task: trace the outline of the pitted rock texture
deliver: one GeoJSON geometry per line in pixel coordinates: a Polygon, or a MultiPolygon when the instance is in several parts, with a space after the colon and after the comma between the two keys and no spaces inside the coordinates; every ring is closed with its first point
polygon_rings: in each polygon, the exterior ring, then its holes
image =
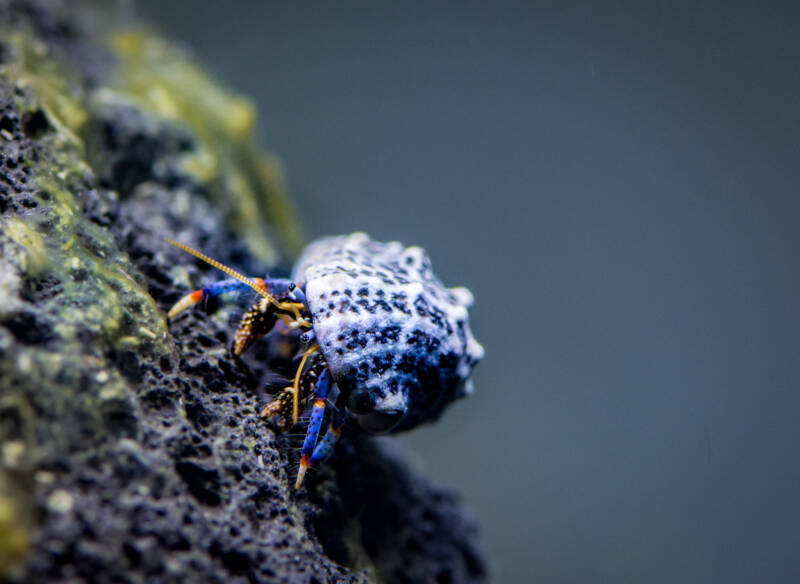
{"type": "MultiPolygon", "coordinates": [[[[173,235],[250,274],[263,272],[240,235],[228,226],[238,213],[219,210],[218,199],[244,176],[239,167],[218,165],[206,148],[201,122],[170,119],[125,91],[125,55],[148,44],[147,37],[126,36],[122,54],[95,43],[79,3],[0,1],[0,298],[0,574],[7,582],[474,582],[486,580],[485,564],[477,547],[475,529],[452,496],[410,471],[389,446],[368,440],[343,440],[332,463],[308,479],[307,487],[296,494],[289,486],[296,446],[288,436],[277,434],[256,414],[268,399],[262,387],[278,366],[265,343],[256,346],[245,362],[230,357],[231,330],[223,319],[196,310],[167,325],[163,311],[191,287],[218,279],[218,274],[162,241],[173,235]]],[[[280,233],[290,229],[279,214],[259,219],[267,242],[287,241],[280,233]]],[[[250,186],[234,196],[237,209],[260,209],[264,205],[247,199],[275,192],[273,187],[250,186]]],[[[253,168],[253,154],[245,154],[247,168],[253,168]]],[[[244,150],[235,143],[228,153],[244,150]]]]}

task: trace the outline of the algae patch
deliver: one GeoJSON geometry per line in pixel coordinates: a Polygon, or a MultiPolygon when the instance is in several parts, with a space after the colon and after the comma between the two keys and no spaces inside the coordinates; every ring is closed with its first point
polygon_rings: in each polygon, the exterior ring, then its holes
{"type": "MultiPolygon", "coordinates": [[[[154,435],[145,408],[172,410],[171,400],[189,373],[177,374],[177,358],[169,337],[164,313],[152,292],[174,291],[177,285],[165,276],[167,261],[152,261],[158,243],[188,223],[195,232],[225,233],[225,217],[245,237],[256,256],[272,264],[278,259],[280,239],[285,249],[297,244],[299,234],[276,161],[259,151],[251,135],[255,117],[252,105],[216,86],[200,69],[159,39],[125,33],[113,39],[117,65],[89,84],[60,51],[39,38],[40,31],[17,24],[4,28],[0,10],[0,295],[4,300],[0,305],[0,580],[22,578],[63,565],[56,547],[39,544],[43,541],[64,541],[78,537],[71,526],[80,525],[76,515],[90,513],[105,517],[94,491],[83,492],[84,485],[132,470],[115,453],[121,443],[154,435]]],[[[203,381],[204,386],[218,384],[218,395],[229,386],[220,376],[203,381]]]]}
{"type": "Polygon", "coordinates": [[[21,88],[29,90],[36,95],[40,105],[46,113],[48,122],[54,125],[57,131],[56,139],[70,142],[78,145],[80,141],[76,135],[87,119],[88,115],[81,103],[84,97],[82,87],[67,80],[72,73],[64,63],[53,59],[45,44],[28,34],[15,31],[3,36],[9,45],[14,48],[16,60],[3,68],[13,69],[17,85],[21,88]]]}
{"type": "Polygon", "coordinates": [[[211,198],[220,213],[227,213],[232,225],[248,244],[251,253],[267,265],[274,265],[279,257],[273,241],[269,237],[265,225],[276,226],[282,245],[291,255],[299,251],[303,236],[287,195],[282,168],[277,159],[263,152],[256,144],[253,135],[256,116],[252,102],[224,89],[213,81],[204,71],[173,46],[152,35],[141,32],[126,31],[110,38],[111,46],[120,59],[120,67],[111,85],[113,89],[153,114],[189,128],[198,141],[193,151],[186,153],[181,162],[182,168],[208,187],[211,198]]]}
{"type": "Polygon", "coordinates": [[[15,217],[10,217],[2,224],[2,233],[16,245],[20,253],[18,258],[19,266],[22,271],[34,276],[41,273],[49,263],[47,252],[42,235],[32,226],[22,219],[15,217]]]}
{"type": "Polygon", "coordinates": [[[30,545],[30,536],[29,531],[25,526],[25,522],[20,519],[18,512],[18,499],[7,496],[3,491],[2,485],[0,483],[0,578],[5,573],[11,573],[18,568],[30,545]]]}

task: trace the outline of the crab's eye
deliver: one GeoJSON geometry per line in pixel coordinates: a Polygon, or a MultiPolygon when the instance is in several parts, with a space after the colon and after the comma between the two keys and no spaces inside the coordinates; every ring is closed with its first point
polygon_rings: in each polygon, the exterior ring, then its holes
{"type": "Polygon", "coordinates": [[[381,411],[358,415],[356,416],[361,427],[366,431],[372,434],[377,434],[389,432],[392,429],[400,422],[405,412],[403,411],[381,411]]]}
{"type": "Polygon", "coordinates": [[[407,410],[407,399],[404,392],[397,391],[389,392],[377,400],[373,390],[355,390],[349,397],[348,409],[354,414],[362,428],[369,433],[377,434],[389,432],[400,422],[407,410]]]}

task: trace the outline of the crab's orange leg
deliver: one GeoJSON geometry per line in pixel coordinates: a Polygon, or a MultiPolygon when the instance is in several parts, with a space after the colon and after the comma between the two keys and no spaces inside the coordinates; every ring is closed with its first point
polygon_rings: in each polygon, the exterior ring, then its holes
{"type": "Polygon", "coordinates": [[[302,372],[308,358],[319,350],[319,344],[314,344],[303,353],[303,356],[296,372],[292,386],[293,396],[293,402],[292,419],[293,423],[296,423],[299,416],[299,385],[302,372]]]}

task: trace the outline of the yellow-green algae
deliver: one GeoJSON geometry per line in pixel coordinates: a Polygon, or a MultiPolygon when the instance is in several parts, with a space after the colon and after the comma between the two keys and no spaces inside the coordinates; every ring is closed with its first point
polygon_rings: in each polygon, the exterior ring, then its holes
{"type": "MultiPolygon", "coordinates": [[[[119,59],[118,65],[91,97],[101,99],[105,96],[131,101],[155,116],[189,128],[197,140],[197,149],[184,157],[183,168],[208,187],[208,192],[221,213],[226,213],[233,228],[237,230],[253,255],[267,265],[274,265],[280,256],[266,226],[276,229],[286,252],[292,256],[299,251],[303,237],[294,209],[288,197],[282,165],[277,158],[263,151],[254,140],[255,109],[250,101],[219,86],[202,69],[175,47],[154,35],[143,31],[124,31],[108,37],[108,46],[119,59]]],[[[78,134],[89,117],[83,105],[88,97],[79,85],[68,81],[70,77],[65,65],[49,56],[45,45],[23,32],[13,31],[4,36],[17,51],[16,79],[20,86],[32,89],[58,131],[56,140],[82,146],[78,134]]]]}
{"type": "MultiPolygon", "coordinates": [[[[45,490],[48,510],[61,513],[69,504],[47,471],[37,470],[44,446],[31,421],[35,416],[19,387],[42,387],[54,412],[81,412],[98,418],[105,404],[127,400],[133,391],[129,381],[108,360],[108,351],[131,351],[138,354],[169,355],[166,321],[128,257],[119,249],[108,231],[87,219],[75,194],[93,180],[82,138],[94,104],[106,100],[130,101],[153,116],[190,129],[198,147],[183,159],[183,169],[203,184],[212,199],[257,258],[273,264],[279,255],[272,236],[277,235],[288,253],[297,252],[302,237],[285,190],[280,163],[260,150],[253,139],[254,109],[249,102],[222,89],[184,55],[160,39],[141,32],[126,32],[110,37],[109,44],[119,61],[102,86],[87,91],[72,70],[29,32],[0,30],[0,37],[13,50],[0,66],[0,85],[12,98],[21,114],[43,111],[52,130],[37,138],[42,154],[38,160],[25,160],[36,189],[44,198],[39,208],[29,215],[8,215],[0,221],[0,294],[5,300],[0,309],[0,322],[31,308],[23,299],[26,282],[41,280],[57,281],[60,290],[55,296],[39,300],[36,309],[47,317],[58,347],[15,342],[7,330],[0,326],[0,353],[3,357],[3,377],[0,381],[0,407],[25,412],[17,435],[0,425],[0,580],[14,574],[24,561],[35,527],[30,490],[45,490]],[[77,332],[90,333],[91,345],[77,339],[77,332]]],[[[58,419],[49,427],[46,439],[56,443],[73,428],[58,419]]],[[[0,135],[0,147],[8,153],[14,137],[6,132],[0,135]]]]}
{"type": "Polygon", "coordinates": [[[21,508],[19,504],[22,495],[17,494],[13,495],[7,488],[2,474],[0,474],[0,578],[11,573],[18,567],[25,556],[30,544],[30,536],[29,521],[20,515],[21,508]]]}
{"type": "Polygon", "coordinates": [[[44,110],[55,131],[42,138],[49,154],[32,165],[35,184],[48,198],[44,217],[25,219],[10,217],[3,222],[0,240],[4,256],[17,258],[17,269],[28,277],[54,276],[63,284],[65,296],[69,296],[75,285],[73,275],[78,270],[88,271],[92,276],[84,286],[94,287],[93,302],[82,310],[72,304],[59,318],[61,323],[86,322],[87,316],[103,314],[99,320],[107,339],[113,340],[123,313],[136,305],[138,326],[153,332],[163,351],[162,339],[167,330],[164,317],[142,285],[130,276],[134,269],[128,258],[118,250],[108,231],[85,219],[71,191],[73,186],[85,176],[89,169],[84,159],[83,144],[77,135],[88,116],[81,103],[63,65],[47,56],[44,46],[24,34],[16,33],[5,37],[15,49],[17,60],[0,65],[0,77],[3,81],[30,90],[26,96],[18,98],[17,105],[21,111],[44,110]]]}
{"type": "MultiPolygon", "coordinates": [[[[13,86],[21,90],[14,99],[21,113],[43,110],[53,131],[41,137],[42,154],[37,161],[26,160],[34,187],[48,199],[39,212],[26,216],[8,216],[0,222],[0,251],[3,304],[0,308],[0,320],[12,319],[21,306],[23,280],[51,278],[62,287],[58,296],[43,301],[36,307],[53,317],[53,333],[60,341],[57,353],[33,344],[10,343],[7,333],[0,338],[6,357],[0,396],[5,408],[16,397],[10,389],[19,378],[38,387],[71,387],[77,394],[64,392],[59,399],[85,402],[85,411],[97,411],[110,392],[121,396],[130,390],[125,380],[100,357],[104,350],[121,348],[167,354],[165,318],[143,285],[130,275],[136,272],[126,255],[118,250],[109,232],[84,218],[72,191],[88,174],[79,130],[89,117],[81,102],[84,97],[77,83],[71,82],[68,69],[49,55],[44,45],[20,31],[3,34],[4,41],[14,49],[14,59],[7,59],[0,67],[0,81],[8,95],[13,86]],[[85,371],[103,372],[107,379],[101,395],[81,386],[85,371]],[[96,356],[76,338],[76,330],[88,330],[97,338],[96,356]]],[[[3,457],[0,466],[0,579],[13,573],[23,559],[30,540],[30,499],[22,493],[27,471],[35,468],[38,451],[36,437],[29,431],[11,441],[7,428],[0,427],[3,457]]],[[[10,153],[12,135],[4,136],[3,150],[10,153]]]]}
{"type": "Polygon", "coordinates": [[[64,142],[79,146],[81,143],[76,134],[89,117],[82,104],[85,97],[83,89],[79,84],[69,81],[71,72],[63,62],[54,59],[45,45],[30,34],[23,31],[4,32],[3,39],[14,48],[16,60],[3,65],[2,73],[15,81],[19,87],[31,89],[40,105],[48,114],[50,121],[58,131],[55,136],[57,146],[64,142]]]}
{"type": "Polygon", "coordinates": [[[276,263],[278,255],[264,228],[267,224],[277,228],[283,244],[289,254],[298,252],[303,239],[293,208],[288,199],[281,165],[276,158],[263,152],[253,138],[256,114],[251,102],[219,86],[200,68],[175,47],[153,35],[142,31],[124,31],[111,37],[108,42],[120,60],[120,66],[112,77],[110,87],[157,116],[189,127],[198,140],[198,148],[184,157],[183,168],[209,187],[209,191],[220,212],[229,212],[231,225],[239,232],[254,256],[268,264],[276,263]]]}

